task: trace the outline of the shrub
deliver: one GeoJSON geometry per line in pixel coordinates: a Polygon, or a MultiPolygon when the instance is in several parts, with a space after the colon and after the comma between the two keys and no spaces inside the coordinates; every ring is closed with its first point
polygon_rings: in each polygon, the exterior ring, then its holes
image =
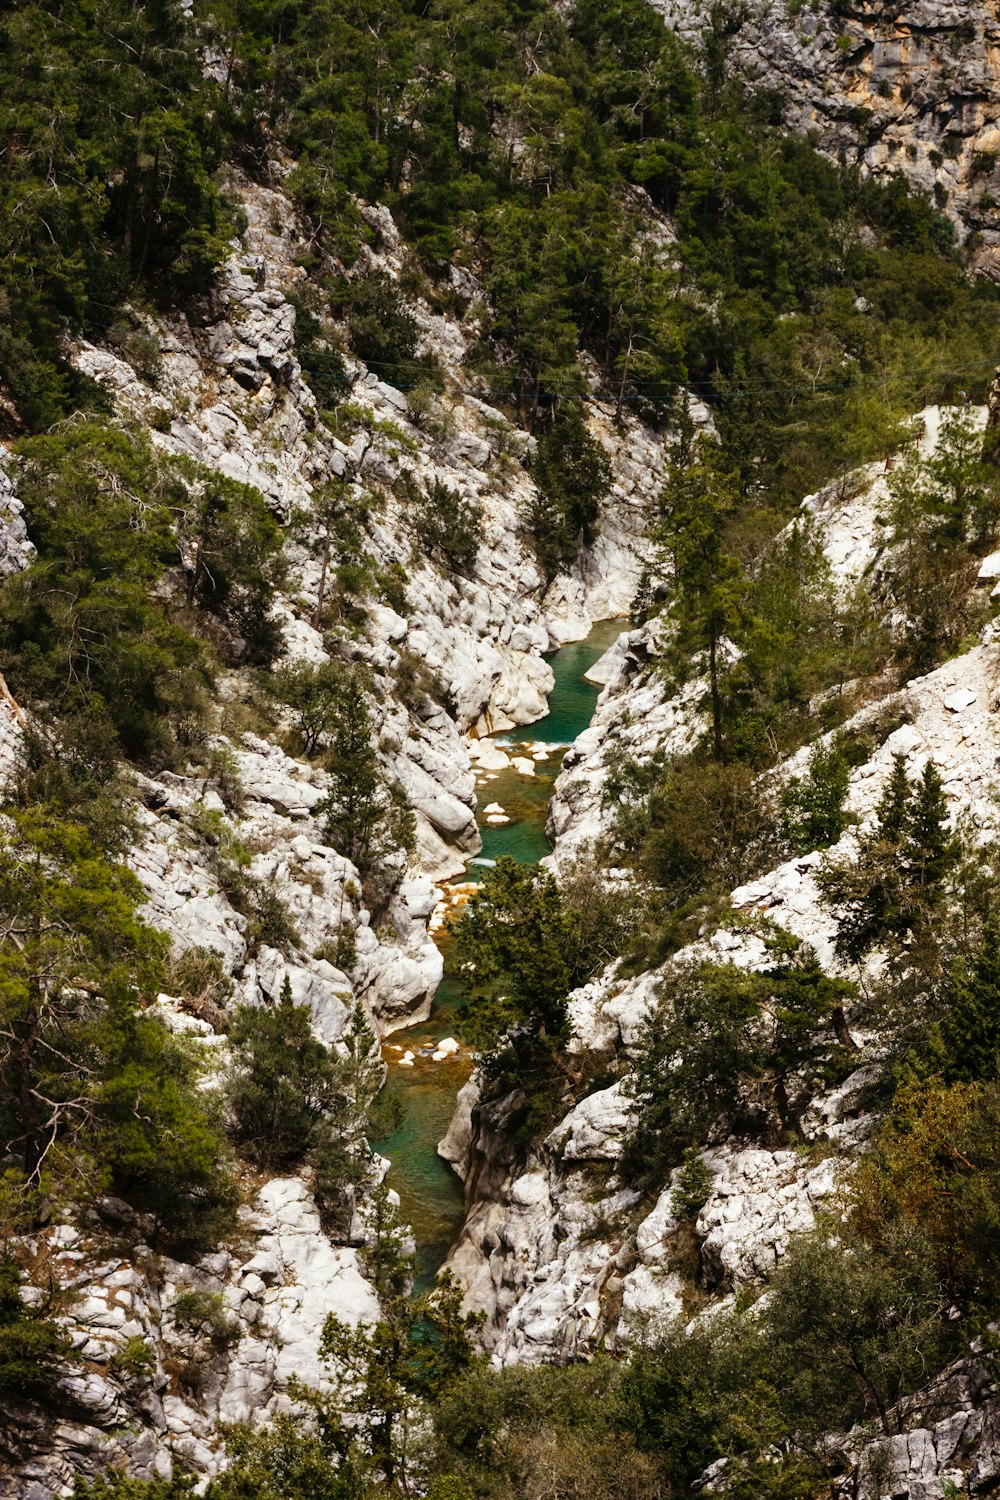
{"type": "Polygon", "coordinates": [[[234,1140],[245,1155],[266,1168],[280,1172],[300,1164],[312,1144],[318,1123],[333,1105],[336,1089],[336,1068],[327,1047],[313,1036],[308,1007],[294,1005],[286,975],[279,1004],[274,1010],[243,1005],[237,1009],[229,1033],[231,1059],[225,1087],[234,1140]]]}
{"type": "Polygon", "coordinates": [[[171,1308],[171,1314],[175,1326],[192,1332],[218,1352],[225,1351],[239,1338],[239,1322],[229,1310],[222,1294],[201,1288],[190,1286],[179,1291],[171,1308]]]}
{"type": "Polygon", "coordinates": [[[205,1500],[355,1500],[359,1493],[351,1474],[341,1469],[337,1453],[325,1434],[308,1431],[298,1418],[281,1414],[265,1428],[228,1428],[226,1440],[228,1463],[224,1472],[209,1484],[205,1500]]]}
{"type": "Polygon", "coordinates": [[[126,1380],[142,1380],[148,1378],[156,1367],[156,1355],[144,1337],[136,1335],[128,1338],[124,1347],[112,1355],[111,1368],[116,1375],[126,1380]]]}
{"type": "Polygon", "coordinates": [[[945,1084],[934,1076],[926,1081],[906,1083],[898,1092],[871,1149],[861,1163],[853,1187],[852,1224],[866,1242],[885,1255],[900,1237],[919,1234],[925,1241],[925,1261],[938,1280],[942,1296],[966,1312],[993,1319],[1000,1304],[997,1291],[1000,1254],[1000,1090],[995,1082],[945,1084]]]}
{"type": "Polygon", "coordinates": [[[157,1479],[147,1480],[129,1477],[119,1470],[108,1470],[89,1482],[78,1476],[74,1481],[73,1500],[193,1500],[195,1493],[195,1480],[189,1475],[177,1474],[170,1480],[157,1479]]]}
{"type": "Polygon", "coordinates": [[[624,1158],[627,1170],[647,1183],[657,1184],[688,1148],[735,1131],[776,1141],[795,1134],[799,1112],[812,1096],[816,1074],[833,1078],[843,1071],[843,1061],[833,1033],[834,1012],[854,990],[845,982],[827,978],[809,951],[793,949],[765,973],[752,973],[734,966],[706,963],[681,965],[664,982],[657,1006],[644,1021],[627,1085],[639,1115],[624,1158]]]}
{"type": "Polygon", "coordinates": [[[198,1048],[186,1039],[171,1036],[157,1020],[111,1014],[103,1039],[107,1076],[96,1091],[99,1126],[95,1145],[98,1158],[107,1168],[114,1190],[153,1219],[152,1239],[189,1252],[211,1249],[232,1225],[236,1196],[216,1102],[201,1086],[205,1060],[198,1048]]]}
{"type": "Polygon", "coordinates": [[[781,797],[781,832],[796,854],[803,854],[835,844],[851,821],[845,805],[849,782],[850,763],[845,743],[841,737],[835,735],[827,746],[817,745],[811,753],[805,778],[794,777],[783,787],[781,797]]]}
{"type": "Polygon", "coordinates": [[[682,1164],[676,1176],[671,1199],[672,1212],[682,1221],[694,1223],[711,1193],[714,1176],[697,1147],[691,1146],[685,1151],[682,1164]]]}
{"type": "Polygon", "coordinates": [[[275,692],[290,708],[303,753],[311,757],[328,741],[335,729],[341,709],[340,691],[344,675],[343,668],[334,663],[315,664],[299,661],[277,673],[274,680],[275,692]]]}
{"type": "Polygon", "coordinates": [[[701,923],[706,902],[721,897],[775,862],[778,849],[774,816],[766,787],[746,764],[725,764],[695,756],[666,765],[654,759],[644,765],[612,756],[601,792],[604,804],[615,809],[609,841],[608,860],[630,864],[656,893],[649,908],[659,925],[658,945],[663,951],[678,947],[685,939],[688,924],[701,923]]]}
{"type": "Polygon", "coordinates": [[[428,553],[440,555],[458,569],[469,569],[474,565],[482,539],[482,523],[480,507],[435,477],[432,482],[421,487],[411,482],[410,490],[416,532],[421,544],[428,553]]]}
{"type": "Polygon", "coordinates": [[[240,1338],[240,1322],[230,1311],[221,1294],[189,1285],[179,1291],[170,1311],[174,1327],[173,1349],[164,1362],[166,1371],[177,1378],[185,1388],[196,1394],[203,1390],[219,1360],[240,1338]]]}
{"type": "Polygon", "coordinates": [[[565,403],[539,442],[532,470],[537,492],[525,517],[541,566],[549,579],[574,560],[581,545],[592,542],[601,502],[609,491],[612,477],[610,464],[602,446],[589,434],[580,404],[565,403]]]}
{"type": "Polygon", "coordinates": [[[44,1304],[32,1305],[22,1300],[21,1291],[24,1276],[14,1262],[5,1256],[0,1261],[0,1395],[7,1397],[29,1396],[41,1399],[54,1395],[60,1368],[74,1357],[68,1336],[51,1315],[51,1308],[44,1304]]]}

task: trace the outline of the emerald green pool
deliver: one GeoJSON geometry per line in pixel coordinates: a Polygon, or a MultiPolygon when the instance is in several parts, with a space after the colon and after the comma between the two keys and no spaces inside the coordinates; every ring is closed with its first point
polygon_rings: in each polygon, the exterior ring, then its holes
{"type": "MultiPolygon", "coordinates": [[[[472,1058],[465,1048],[446,1061],[431,1061],[432,1044],[450,1035],[462,1042],[456,1013],[463,1000],[461,983],[450,971],[448,935],[438,938],[445,958],[445,975],[437,992],[430,1020],[392,1035],[382,1051],[388,1065],[387,1090],[400,1101],[404,1122],[392,1135],[374,1145],[392,1163],[387,1182],[400,1195],[402,1219],[412,1225],[416,1239],[420,1289],[431,1285],[461,1227],[465,1204],[462,1183],[437,1153],[437,1145],[448,1129],[457,1092],[472,1071],[472,1058]],[[412,1067],[400,1065],[405,1051],[415,1054],[412,1067]]],[[[537,723],[494,737],[510,754],[529,754],[543,746],[552,747],[546,759],[536,762],[534,778],[507,769],[479,785],[479,821],[484,847],[477,860],[494,860],[506,854],[523,863],[535,863],[550,850],[544,831],[552,788],[566,749],[590,723],[599,691],[582,677],[628,625],[620,620],[599,623],[584,641],[564,647],[549,658],[555,678],[547,715],[537,723]],[[485,823],[483,808],[498,802],[512,821],[500,827],[485,823]]],[[[463,880],[478,879],[483,866],[474,860],[463,880]]]]}

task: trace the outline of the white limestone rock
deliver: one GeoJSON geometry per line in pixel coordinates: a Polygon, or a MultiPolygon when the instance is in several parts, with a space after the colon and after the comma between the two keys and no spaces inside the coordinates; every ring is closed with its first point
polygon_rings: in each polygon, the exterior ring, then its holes
{"type": "Polygon", "coordinates": [[[616,1161],[621,1153],[624,1137],[635,1121],[634,1105],[617,1082],[609,1088],[584,1097],[546,1139],[546,1147],[560,1152],[564,1161],[599,1160],[616,1161]]]}

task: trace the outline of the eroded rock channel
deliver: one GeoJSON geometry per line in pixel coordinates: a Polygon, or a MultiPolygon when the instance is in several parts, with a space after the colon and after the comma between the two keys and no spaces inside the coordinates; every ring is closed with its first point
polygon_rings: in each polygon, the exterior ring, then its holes
{"type": "Polygon", "coordinates": [[[590,724],[601,688],[585,677],[626,626],[622,619],[598,623],[584,640],[564,647],[548,658],[554,677],[548,713],[534,723],[478,743],[477,818],[484,846],[462,877],[445,884],[433,924],[446,963],[429,1019],[392,1035],[382,1050],[389,1068],[386,1088],[400,1102],[403,1123],[376,1147],[393,1162],[387,1181],[401,1199],[401,1218],[413,1226],[422,1284],[431,1282],[461,1230],[464,1208],[463,1185],[436,1148],[449,1127],[457,1092],[472,1072],[473,1059],[462,1038],[463,985],[453,969],[450,937],[443,918],[461,902],[484,868],[505,854],[527,864],[539,861],[551,849],[544,831],[553,787],[567,749],[590,724]],[[459,1048],[442,1058],[440,1044],[452,1037],[459,1048]]]}

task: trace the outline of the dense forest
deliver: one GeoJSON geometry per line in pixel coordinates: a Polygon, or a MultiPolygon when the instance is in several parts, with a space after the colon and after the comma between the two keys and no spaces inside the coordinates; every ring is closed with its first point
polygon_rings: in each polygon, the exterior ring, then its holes
{"type": "MultiPolygon", "coordinates": [[[[832,847],[850,825],[848,778],[896,725],[854,714],[975,643],[993,605],[970,586],[1000,527],[1000,478],[967,407],[985,395],[1000,351],[1000,289],[968,273],[974,244],[900,176],[875,181],[781,128],[780,100],[740,83],[728,65],[735,8],[716,0],[702,50],[685,47],[645,0],[312,0],[23,0],[0,15],[0,436],[12,454],[34,556],[0,584],[0,669],[23,730],[17,769],[0,802],[0,1398],[53,1402],[60,1373],[82,1365],[60,1322],[74,1294],[54,1281],[32,1298],[26,1245],[56,1214],[105,1194],[142,1216],[152,1254],[194,1258],[231,1238],[260,1173],[308,1170],[326,1231],[344,1237],[363,1194],[378,1218],[367,1256],[383,1319],[354,1328],[332,1316],[315,1332],[328,1379],[270,1427],[229,1431],[230,1467],[198,1491],[213,1500],[349,1500],[420,1493],[430,1500],[642,1500],[695,1493],[704,1478],[733,1498],[821,1496],[849,1466],[843,1435],[856,1428],[886,1440],[927,1410],[930,1380],[976,1345],[990,1369],[1000,1304],[1000,1025],[994,845],[951,819],[934,763],[915,781],[898,761],[852,861],[827,857],[819,881],[837,930],[838,977],[776,926],[760,972],[675,955],[721,918],[731,889],[788,858],[832,847]],[[454,925],[484,1101],[518,1095],[512,1139],[535,1146],[572,1103],[625,1073],[637,1113],[621,1170],[645,1209],[672,1179],[690,1307],[640,1348],[561,1367],[491,1366],[450,1279],[415,1297],[408,1241],[376,1179],[369,1142],[386,1128],[372,1037],[359,1007],[339,1049],[321,1043],[287,981],[272,1011],[237,1004],[211,949],[177,954],[140,912],[136,809],[151,774],[194,774],[218,796],[192,829],[257,953],[299,946],[294,920],[239,840],[240,778],[212,739],[222,724],[282,736],[329,776],[317,816],[328,844],[355,864],[366,908],[384,913],[414,848],[413,810],[377,755],[382,681],[354,650],[372,601],[403,610],[405,578],[375,568],[366,536],[379,498],[335,477],[317,500],[318,524],[275,514],[258,489],[161,450],[69,356],[81,337],[119,351],[154,389],[161,353],[149,320],[180,307],[197,324],[242,221],[236,174],[289,193],[308,241],[296,303],[296,352],[322,426],[351,436],[362,420],[349,395],[356,360],[424,411],[457,388],[491,403],[531,436],[535,498],[522,523],[547,582],[591,541],[613,474],[586,418],[637,419],[665,439],[666,459],[635,616],[660,630],[656,673],[679,689],[700,682],[700,738],[689,754],[609,763],[610,840],[560,879],[502,859],[454,925]],[[692,1228],[709,1189],[699,1147],[730,1135],[810,1152],[800,1125],[810,1097],[855,1069],[866,1038],[867,1103],[879,1122],[830,1221],[794,1240],[764,1292],[742,1290],[712,1315],[692,1228]],[[799,505],[805,495],[899,449],[884,520],[887,564],[872,587],[842,594],[799,505]],[[571,1045],[569,994],[616,962],[622,975],[669,964],[634,1055],[584,1067],[571,1045]],[[323,559],[314,617],[333,661],[288,666],[274,601],[288,582],[287,537],[298,535],[323,559]],[[225,1019],[229,1059],[220,1083],[198,1043],[167,1032],[149,1009],[164,988],[225,1019]],[[417,298],[460,321],[472,352],[458,371],[425,349],[411,307],[417,298]],[[364,268],[362,248],[379,244],[372,204],[388,206],[406,248],[399,276],[364,268]],[[913,445],[912,413],[935,402],[950,407],[930,458],[913,445]],[[783,760],[816,740],[802,774],[781,780],[783,760]]],[[[423,553],[461,579],[483,546],[483,518],[452,491],[407,494],[423,553]]],[[[190,1292],[191,1385],[234,1332],[224,1304],[190,1292]]],[[[76,1491],[92,1500],[182,1500],[193,1476],[141,1480],[110,1472],[76,1491]]],[[[448,696],[412,663],[409,699],[448,696]]],[[[149,1354],[138,1338],[125,1376],[141,1385],[149,1354]]],[[[3,1455],[17,1455],[16,1424],[0,1413],[3,1455]]],[[[330,959],[351,970],[347,941],[330,959]]]]}

